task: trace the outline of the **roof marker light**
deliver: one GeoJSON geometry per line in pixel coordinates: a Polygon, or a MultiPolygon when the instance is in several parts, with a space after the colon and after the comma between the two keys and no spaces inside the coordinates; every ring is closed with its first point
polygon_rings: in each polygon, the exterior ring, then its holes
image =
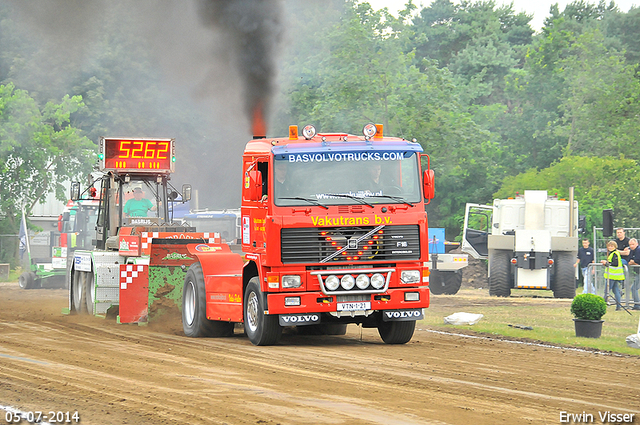
{"type": "Polygon", "coordinates": [[[375,135],[377,131],[375,124],[371,123],[364,125],[363,132],[365,138],[372,138],[370,137],[376,136],[375,135]]]}
{"type": "Polygon", "coordinates": [[[307,125],[303,128],[302,133],[303,135],[306,140],[310,140],[311,139],[317,134],[316,131],[315,127],[312,125],[307,125]]]}

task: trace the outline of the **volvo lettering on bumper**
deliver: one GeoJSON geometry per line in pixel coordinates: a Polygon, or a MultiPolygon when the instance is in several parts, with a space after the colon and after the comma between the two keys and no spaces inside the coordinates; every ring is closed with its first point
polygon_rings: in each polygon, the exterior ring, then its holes
{"type": "Polygon", "coordinates": [[[410,309],[406,310],[391,310],[383,311],[383,321],[409,321],[420,320],[424,319],[424,314],[423,309],[410,309]]]}

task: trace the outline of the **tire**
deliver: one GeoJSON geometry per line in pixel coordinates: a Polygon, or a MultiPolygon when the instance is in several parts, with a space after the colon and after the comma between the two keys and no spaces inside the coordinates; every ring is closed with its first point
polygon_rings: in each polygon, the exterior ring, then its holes
{"type": "Polygon", "coordinates": [[[404,344],[411,340],[415,330],[416,321],[394,321],[386,322],[381,320],[378,326],[378,332],[383,341],[387,344],[404,344]]]}
{"type": "Polygon", "coordinates": [[[209,320],[206,315],[206,292],[202,268],[200,263],[194,263],[189,268],[185,277],[185,282],[183,287],[182,308],[182,316],[183,330],[186,336],[191,337],[221,337],[233,335],[234,324],[231,322],[226,322],[209,320]]]}
{"type": "Polygon", "coordinates": [[[244,326],[245,332],[252,344],[259,346],[272,345],[278,342],[282,334],[282,328],[279,324],[277,315],[264,315],[264,304],[262,292],[260,290],[258,277],[253,277],[249,282],[245,291],[243,302],[244,310],[244,326]]]}
{"type": "Polygon", "coordinates": [[[554,255],[555,259],[554,266],[555,270],[554,277],[554,283],[552,286],[553,293],[555,298],[569,298],[571,299],[575,297],[575,269],[573,266],[575,262],[575,257],[569,252],[559,252],[554,255]]]}
{"type": "Polygon", "coordinates": [[[437,270],[430,271],[430,290],[432,294],[439,295],[443,294],[446,295],[454,295],[459,291],[462,281],[462,271],[447,271],[445,272],[437,270]]]}
{"type": "Polygon", "coordinates": [[[432,294],[436,295],[440,295],[444,293],[444,279],[443,272],[436,270],[430,270],[429,279],[429,289],[432,294]]]}
{"type": "Polygon", "coordinates": [[[94,302],[95,298],[95,289],[93,285],[94,277],[93,273],[82,273],[86,276],[84,277],[85,283],[85,296],[86,310],[89,315],[95,315],[94,305],[95,306],[94,302]]]}
{"type": "Polygon", "coordinates": [[[510,296],[512,284],[511,267],[510,261],[511,257],[511,253],[509,251],[499,250],[501,251],[496,251],[491,254],[490,263],[489,292],[491,296],[506,297],[510,296]]]}
{"type": "Polygon", "coordinates": [[[85,273],[75,270],[73,271],[72,288],[72,307],[75,312],[79,314],[86,313],[86,306],[85,297],[84,293],[86,289],[85,278],[85,273]]]}
{"type": "Polygon", "coordinates": [[[34,273],[32,272],[23,272],[19,277],[19,285],[21,289],[33,289],[35,284],[34,273]]]}

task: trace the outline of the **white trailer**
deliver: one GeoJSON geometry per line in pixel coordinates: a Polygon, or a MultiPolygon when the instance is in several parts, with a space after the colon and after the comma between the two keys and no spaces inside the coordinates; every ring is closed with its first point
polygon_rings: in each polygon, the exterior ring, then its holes
{"type": "Polygon", "coordinates": [[[526,190],[522,195],[507,199],[495,199],[492,206],[467,203],[465,216],[462,251],[471,254],[475,259],[489,259],[489,286],[491,295],[509,297],[512,289],[551,289],[555,298],[573,298],[575,294],[575,270],[573,266],[576,260],[578,247],[577,229],[578,219],[578,202],[548,196],[546,191],[534,190],[526,190]]]}

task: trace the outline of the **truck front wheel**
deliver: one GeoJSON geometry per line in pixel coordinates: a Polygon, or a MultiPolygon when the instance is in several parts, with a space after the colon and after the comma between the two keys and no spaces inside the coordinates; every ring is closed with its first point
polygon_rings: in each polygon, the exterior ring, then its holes
{"type": "Polygon", "coordinates": [[[264,315],[265,308],[262,293],[260,290],[258,277],[253,277],[250,280],[245,291],[243,305],[244,303],[244,327],[247,335],[252,344],[259,346],[276,344],[279,340],[282,333],[282,328],[279,324],[277,315],[264,315]]]}
{"type": "Polygon", "coordinates": [[[510,251],[496,251],[491,254],[490,263],[489,292],[491,296],[505,297],[509,297],[511,292],[511,267],[510,263],[511,255],[510,251]]]}
{"type": "Polygon", "coordinates": [[[416,321],[392,321],[386,322],[381,320],[380,324],[378,326],[378,332],[380,336],[386,344],[404,344],[411,340],[415,330],[416,321]]]}
{"type": "Polygon", "coordinates": [[[553,287],[552,287],[555,298],[571,298],[575,297],[575,270],[574,265],[576,257],[569,252],[558,252],[555,256],[555,281],[553,287]]]}
{"type": "Polygon", "coordinates": [[[206,293],[204,279],[200,263],[194,263],[189,268],[186,275],[183,288],[182,309],[182,316],[183,330],[186,336],[191,337],[208,337],[206,336],[218,337],[231,336],[233,333],[234,325],[230,322],[226,322],[209,320],[206,315],[206,293]]]}

